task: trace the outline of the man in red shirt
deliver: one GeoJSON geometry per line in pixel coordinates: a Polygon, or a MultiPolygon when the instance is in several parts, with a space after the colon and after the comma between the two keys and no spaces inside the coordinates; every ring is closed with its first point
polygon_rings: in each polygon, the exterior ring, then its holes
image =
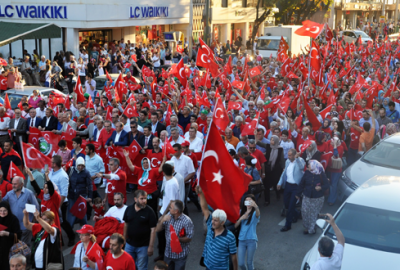
{"type": "Polygon", "coordinates": [[[7,181],[3,179],[3,172],[0,168],[0,189],[1,195],[0,193],[0,198],[4,197],[7,193],[7,192],[12,190],[13,189],[11,184],[7,181]]]}
{"type": "Polygon", "coordinates": [[[120,162],[118,158],[111,158],[109,161],[109,167],[111,172],[108,174],[98,173],[97,172],[96,177],[105,178],[107,179],[106,189],[107,197],[104,198],[104,203],[106,202],[108,197],[108,204],[110,207],[114,206],[114,193],[121,192],[124,196],[124,205],[126,202],[126,181],[127,177],[125,171],[123,171],[120,167],[120,162]]]}
{"type": "Polygon", "coordinates": [[[111,137],[112,134],[115,129],[112,128],[112,124],[111,121],[107,120],[105,121],[104,122],[104,127],[101,131],[98,140],[100,147],[105,147],[106,149],[106,144],[107,140],[111,137]]]}
{"type": "Polygon", "coordinates": [[[108,252],[105,258],[102,270],[134,270],[136,269],[134,261],[131,255],[130,255],[122,249],[125,243],[125,238],[121,234],[115,233],[110,237],[110,252],[108,252]]]}
{"type": "Polygon", "coordinates": [[[264,164],[267,160],[264,155],[260,150],[256,149],[256,144],[254,139],[250,139],[248,144],[251,155],[255,156],[258,161],[261,165],[261,177],[264,178],[265,178],[265,169],[264,164]]]}

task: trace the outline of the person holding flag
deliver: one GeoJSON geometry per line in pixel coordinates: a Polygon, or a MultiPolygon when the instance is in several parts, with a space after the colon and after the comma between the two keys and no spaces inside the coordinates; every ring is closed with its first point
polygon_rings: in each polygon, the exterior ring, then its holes
{"type": "Polygon", "coordinates": [[[74,260],[73,267],[78,267],[84,270],[96,270],[94,269],[103,270],[103,265],[104,253],[102,249],[96,242],[96,238],[94,234],[95,230],[91,225],[85,224],[80,230],[75,231],[79,234],[80,240],[73,248],[69,254],[74,254],[74,260]]]}

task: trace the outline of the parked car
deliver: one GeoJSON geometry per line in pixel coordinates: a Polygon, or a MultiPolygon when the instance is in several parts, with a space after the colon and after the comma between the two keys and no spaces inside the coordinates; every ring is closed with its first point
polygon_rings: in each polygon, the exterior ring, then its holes
{"type": "Polygon", "coordinates": [[[67,95],[53,88],[49,88],[40,86],[25,86],[24,89],[10,89],[2,93],[0,101],[3,105],[4,101],[5,94],[8,94],[8,97],[12,108],[16,108],[21,100],[22,96],[28,96],[28,98],[32,95],[34,90],[38,90],[41,96],[44,98],[48,97],[51,93],[57,93],[61,95],[66,96],[67,95]]]}
{"type": "Polygon", "coordinates": [[[368,179],[376,175],[381,175],[388,174],[400,177],[400,164],[399,160],[400,154],[400,133],[396,133],[384,139],[374,146],[359,159],[344,171],[338,185],[338,200],[343,201],[368,179]]]}
{"type": "Polygon", "coordinates": [[[346,31],[341,31],[340,33],[346,43],[349,43],[356,42],[359,36],[361,36],[362,43],[365,44],[369,41],[372,41],[371,37],[366,34],[365,32],[358,30],[344,30],[346,31]]]}
{"type": "MultiPolygon", "coordinates": [[[[400,195],[400,177],[396,176],[375,176],[362,184],[344,203],[338,210],[334,216],[335,221],[345,238],[345,244],[341,270],[351,270],[360,269],[364,270],[387,269],[395,269],[394,265],[397,265],[400,260],[400,195]]],[[[320,237],[315,244],[304,257],[300,270],[306,270],[311,269],[312,265],[317,261],[320,256],[318,250],[318,242],[321,237],[326,236],[330,238],[337,244],[336,237],[331,226],[329,224],[323,231],[320,237]]],[[[328,223],[320,218],[317,222],[318,227],[324,228],[328,223]]]]}
{"type": "MultiPolygon", "coordinates": [[[[106,75],[102,75],[94,78],[94,79],[96,82],[96,90],[99,91],[103,91],[103,89],[107,80],[108,80],[106,75]]],[[[119,74],[117,73],[112,73],[110,74],[109,74],[113,81],[114,81],[118,78],[119,74]]],[[[140,80],[135,77],[134,77],[137,83],[140,83],[140,80]]],[[[127,76],[124,73],[123,77],[127,76]]]]}

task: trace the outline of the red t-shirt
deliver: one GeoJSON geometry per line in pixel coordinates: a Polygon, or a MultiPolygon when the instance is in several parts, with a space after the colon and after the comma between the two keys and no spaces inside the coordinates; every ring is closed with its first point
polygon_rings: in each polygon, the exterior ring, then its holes
{"type": "MultiPolygon", "coordinates": [[[[243,171],[246,166],[246,163],[244,159],[242,158],[240,158],[239,161],[239,166],[243,171]]],[[[252,154],[251,155],[251,156],[257,159],[256,168],[258,171],[261,170],[261,166],[260,163],[256,157],[252,154]]]]}
{"type": "Polygon", "coordinates": [[[109,138],[110,138],[112,134],[115,129],[112,128],[108,134],[105,128],[103,128],[100,133],[98,140],[99,144],[104,147],[104,146],[109,138]]]}
{"type": "Polygon", "coordinates": [[[37,198],[41,200],[41,212],[48,211],[52,211],[55,216],[54,224],[61,230],[60,220],[59,215],[58,209],[60,208],[61,198],[58,192],[54,191],[53,197],[52,195],[48,201],[44,200],[44,194],[42,189],[41,191],[38,195],[37,198]]]}
{"type": "Polygon", "coordinates": [[[4,198],[7,193],[8,192],[12,190],[12,185],[7,181],[5,180],[4,179],[0,185],[0,190],[2,194],[2,198],[3,196],[4,198]]]}
{"type": "Polygon", "coordinates": [[[158,172],[158,168],[154,168],[150,170],[148,176],[146,180],[143,180],[142,178],[144,171],[143,169],[137,166],[133,166],[135,167],[133,174],[137,176],[137,180],[134,184],[138,184],[138,188],[147,192],[147,194],[151,194],[157,190],[157,180],[160,176],[160,173],[158,172]]]}
{"type": "Polygon", "coordinates": [[[257,149],[251,154],[256,157],[259,163],[262,164],[266,162],[267,160],[264,155],[260,150],[257,149]]]}
{"type": "Polygon", "coordinates": [[[207,123],[207,119],[203,120],[200,118],[198,118],[196,122],[197,122],[198,126],[198,130],[201,131],[203,130],[203,128],[208,126],[207,123]]]}
{"type": "Polygon", "coordinates": [[[99,208],[94,205],[93,205],[94,215],[97,216],[104,216],[105,213],[104,206],[99,207],[99,208]]]}
{"type": "Polygon", "coordinates": [[[108,203],[113,206],[114,204],[114,193],[119,192],[121,192],[124,196],[124,203],[126,203],[126,181],[127,177],[125,172],[119,168],[118,167],[117,171],[112,173],[112,174],[116,174],[119,178],[119,180],[114,180],[108,179],[107,182],[107,186],[106,191],[108,198],[108,203]]]}
{"type": "Polygon", "coordinates": [[[350,149],[354,149],[358,150],[359,146],[359,141],[361,133],[362,132],[360,132],[354,128],[351,127],[350,132],[350,136],[351,140],[349,146],[350,149]]]}
{"type": "MultiPolygon", "coordinates": [[[[43,228],[42,227],[39,223],[36,223],[32,225],[32,235],[35,237],[36,234],[40,232],[43,228]]],[[[47,239],[45,238],[48,236],[48,232],[44,231],[43,236],[42,234],[41,240],[47,239]]],[[[55,228],[57,228],[57,226],[53,223],[51,226],[55,228]]]]}
{"type": "MultiPolygon", "coordinates": [[[[164,155],[162,149],[160,152],[156,153],[153,152],[153,150],[146,150],[147,154],[147,158],[150,160],[150,164],[151,168],[159,168],[162,162],[164,155]]],[[[157,178],[156,176],[156,181],[160,181],[164,180],[161,178],[163,177],[161,173],[157,178]]]]}
{"type": "Polygon", "coordinates": [[[108,252],[105,258],[103,265],[103,270],[131,270],[136,270],[135,265],[135,263],[133,259],[128,253],[124,251],[124,253],[119,257],[115,259],[112,253],[108,252]]]}

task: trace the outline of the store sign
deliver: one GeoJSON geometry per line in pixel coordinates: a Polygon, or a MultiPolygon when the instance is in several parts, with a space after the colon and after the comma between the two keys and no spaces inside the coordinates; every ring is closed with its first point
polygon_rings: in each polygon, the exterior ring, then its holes
{"type": "Polygon", "coordinates": [[[54,19],[67,19],[67,6],[45,6],[23,5],[11,5],[1,6],[0,4],[0,17],[6,17],[10,18],[14,17],[23,18],[33,18],[54,19]]]}
{"type": "Polygon", "coordinates": [[[138,6],[134,7],[130,7],[130,18],[142,18],[161,17],[168,17],[168,7],[141,7],[138,6]]]}

